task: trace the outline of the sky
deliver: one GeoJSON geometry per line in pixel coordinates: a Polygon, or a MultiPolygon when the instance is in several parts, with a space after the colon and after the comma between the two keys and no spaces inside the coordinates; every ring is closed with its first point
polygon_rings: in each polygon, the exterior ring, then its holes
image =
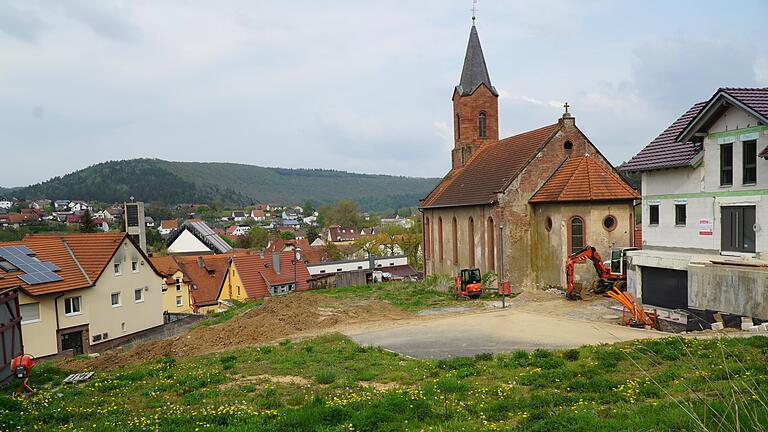
{"type": "MultiPolygon", "coordinates": [[[[218,1],[3,0],[0,9],[0,186],[24,186],[108,160],[148,157],[182,161],[212,161],[295,168],[324,168],[357,172],[440,178],[449,170],[452,144],[452,90],[458,82],[471,24],[471,0],[350,0],[218,1]]],[[[720,86],[768,86],[768,52],[763,43],[768,1],[742,0],[730,4],[722,1],[479,0],[476,22],[492,82],[499,92],[501,137],[555,123],[566,100],[580,128],[615,165],[630,158],[695,102],[708,99],[720,86]]]]}

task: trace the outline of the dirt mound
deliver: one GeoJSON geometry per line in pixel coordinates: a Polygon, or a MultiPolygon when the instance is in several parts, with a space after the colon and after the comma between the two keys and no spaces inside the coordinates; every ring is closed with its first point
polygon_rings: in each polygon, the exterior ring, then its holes
{"type": "Polygon", "coordinates": [[[168,339],[143,343],[130,350],[119,349],[105,353],[98,358],[66,361],[60,365],[67,370],[104,369],[122,366],[133,362],[151,360],[166,357],[184,357],[219,351],[244,346],[261,344],[293,336],[309,335],[336,329],[347,325],[375,321],[404,319],[412,316],[388,303],[377,301],[357,301],[339,300],[313,293],[297,293],[286,296],[267,298],[261,306],[252,309],[221,324],[209,327],[198,327],[183,335],[168,339]]]}

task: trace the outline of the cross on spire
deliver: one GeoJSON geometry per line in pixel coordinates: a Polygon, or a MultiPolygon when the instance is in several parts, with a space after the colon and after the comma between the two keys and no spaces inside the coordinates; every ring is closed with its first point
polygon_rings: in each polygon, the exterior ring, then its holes
{"type": "Polygon", "coordinates": [[[566,101],[564,105],[565,113],[566,114],[570,113],[569,112],[568,110],[570,106],[566,101]]]}
{"type": "Polygon", "coordinates": [[[476,12],[478,11],[477,6],[477,0],[473,0],[473,5],[471,9],[470,9],[472,13],[472,20],[474,24],[474,22],[476,18],[476,12]]]}

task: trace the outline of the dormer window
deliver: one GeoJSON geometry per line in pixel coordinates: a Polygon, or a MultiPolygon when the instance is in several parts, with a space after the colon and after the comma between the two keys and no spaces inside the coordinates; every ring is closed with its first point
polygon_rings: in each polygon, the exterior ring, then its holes
{"type": "Polygon", "coordinates": [[[478,117],[479,137],[483,138],[487,137],[487,117],[485,112],[481,112],[478,117]]]}

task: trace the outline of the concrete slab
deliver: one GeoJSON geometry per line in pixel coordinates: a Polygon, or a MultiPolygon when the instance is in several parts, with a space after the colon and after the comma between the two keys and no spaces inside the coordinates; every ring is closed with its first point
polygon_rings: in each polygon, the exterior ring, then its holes
{"type": "Polygon", "coordinates": [[[518,349],[533,350],[538,348],[563,349],[602,343],[612,343],[638,339],[668,337],[669,334],[652,330],[636,329],[613,324],[564,318],[510,309],[497,311],[440,318],[379,330],[351,331],[345,332],[352,340],[363,345],[377,346],[416,358],[433,359],[468,356],[486,352],[499,353],[518,349]]]}

